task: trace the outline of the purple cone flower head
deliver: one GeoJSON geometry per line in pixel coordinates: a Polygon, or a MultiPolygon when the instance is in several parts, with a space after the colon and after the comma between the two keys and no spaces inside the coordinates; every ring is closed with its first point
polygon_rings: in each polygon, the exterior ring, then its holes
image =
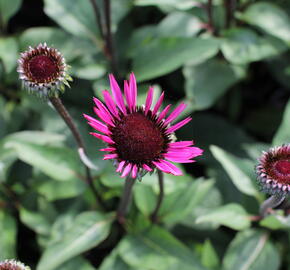
{"type": "Polygon", "coordinates": [[[104,103],[94,97],[95,106],[94,111],[100,120],[98,120],[88,115],[84,115],[88,122],[97,132],[91,134],[105,142],[108,146],[100,151],[109,152],[104,155],[104,160],[114,160],[117,168],[116,171],[121,174],[121,177],[125,177],[131,174],[132,178],[140,178],[147,172],[151,172],[155,169],[174,175],[182,175],[182,171],[171,162],[188,163],[194,162],[193,158],[202,154],[203,150],[197,147],[193,147],[193,141],[174,141],[174,132],[189,122],[192,117],[188,117],[178,123],[172,124],[173,121],[183,112],[186,107],[185,103],[180,104],[168,115],[171,105],[167,105],[164,109],[160,111],[164,96],[164,91],[160,96],[156,103],[152,105],[154,88],[150,87],[147,96],[145,104],[141,107],[137,106],[137,88],[135,76],[131,73],[129,81],[124,81],[124,96],[113,75],[109,75],[111,90],[112,94],[106,90],[103,91],[104,103]]]}
{"type": "Polygon", "coordinates": [[[31,269],[27,266],[26,266],[22,263],[15,260],[6,260],[1,262],[0,263],[0,270],[29,270],[31,269]]]}
{"type": "Polygon", "coordinates": [[[59,92],[64,92],[65,88],[65,85],[69,86],[68,81],[72,80],[67,72],[68,66],[66,65],[64,57],[62,55],[57,49],[49,47],[45,44],[40,44],[34,48],[30,47],[27,51],[23,52],[18,60],[18,65],[17,72],[19,73],[19,77],[23,84],[23,88],[28,90],[29,92],[37,94],[38,96],[45,97],[57,96],[59,92]]]}
{"type": "Polygon", "coordinates": [[[259,184],[261,185],[263,191],[273,195],[275,194],[286,195],[290,193],[290,143],[281,146],[277,146],[270,149],[266,152],[263,152],[259,159],[259,163],[256,168],[256,172],[258,177],[259,184]]]}

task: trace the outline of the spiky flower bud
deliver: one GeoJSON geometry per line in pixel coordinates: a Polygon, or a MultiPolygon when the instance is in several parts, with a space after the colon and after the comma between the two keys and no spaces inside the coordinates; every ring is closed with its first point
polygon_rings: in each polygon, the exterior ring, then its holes
{"type": "Polygon", "coordinates": [[[7,260],[0,262],[0,270],[30,270],[30,267],[26,266],[22,263],[15,260],[7,260]]]}
{"type": "Polygon", "coordinates": [[[259,184],[261,185],[262,190],[268,193],[273,195],[278,194],[283,196],[290,193],[290,143],[281,146],[277,146],[270,149],[266,152],[263,152],[259,159],[259,163],[256,168],[256,172],[258,177],[259,184]]]}
{"type": "Polygon", "coordinates": [[[67,72],[68,67],[63,56],[58,50],[54,48],[48,47],[46,43],[42,44],[40,43],[39,45],[33,48],[31,47],[26,51],[22,53],[18,61],[18,66],[17,70],[19,74],[19,77],[23,84],[23,88],[27,90],[32,93],[34,93],[41,97],[47,97],[58,96],[59,92],[64,92],[66,84],[69,88],[69,84],[68,81],[71,81],[72,79],[67,72]]]}

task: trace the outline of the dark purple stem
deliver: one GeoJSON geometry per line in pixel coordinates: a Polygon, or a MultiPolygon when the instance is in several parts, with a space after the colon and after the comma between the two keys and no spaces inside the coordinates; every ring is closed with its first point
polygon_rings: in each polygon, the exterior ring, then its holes
{"type": "MultiPolygon", "coordinates": [[[[85,152],[85,147],[81,136],[72,118],[61,101],[60,98],[56,97],[50,97],[50,101],[56,110],[65,122],[70,129],[72,133],[79,148],[82,148],[85,152]]],[[[85,164],[86,176],[86,181],[95,197],[95,198],[97,202],[100,207],[104,208],[104,204],[101,197],[98,193],[93,183],[93,180],[90,171],[90,170],[85,164]]]]}
{"type": "Polygon", "coordinates": [[[162,203],[164,196],[164,177],[162,172],[158,170],[158,176],[159,190],[159,194],[157,202],[154,210],[151,216],[151,220],[153,223],[157,223],[158,221],[158,213],[162,203]]]}
{"type": "Polygon", "coordinates": [[[128,176],[125,181],[125,183],[121,199],[117,212],[117,219],[120,224],[124,224],[126,219],[125,218],[125,217],[127,213],[129,204],[131,201],[132,194],[132,190],[133,186],[136,181],[136,179],[134,179],[129,176],[128,176]]]}

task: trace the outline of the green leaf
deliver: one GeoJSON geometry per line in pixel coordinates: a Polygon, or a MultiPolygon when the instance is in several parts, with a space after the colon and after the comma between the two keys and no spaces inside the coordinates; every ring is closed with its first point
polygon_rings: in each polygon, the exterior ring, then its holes
{"type": "Polygon", "coordinates": [[[109,233],[112,220],[112,215],[106,216],[102,214],[95,212],[85,212],[78,215],[75,220],[71,228],[64,233],[62,238],[47,247],[42,256],[37,267],[38,270],[48,270],[59,269],[58,267],[63,263],[72,258],[96,246],[101,242],[107,237],[109,233]]]}
{"type": "Polygon", "coordinates": [[[249,29],[243,28],[233,28],[226,32],[225,32],[223,40],[221,45],[221,49],[226,59],[230,62],[236,64],[246,64],[251,62],[260,60],[278,55],[287,50],[287,46],[283,42],[278,39],[274,38],[270,36],[263,37],[259,37],[255,32],[249,29]]]}
{"type": "Polygon", "coordinates": [[[17,228],[15,219],[9,214],[2,209],[0,209],[0,260],[11,259],[15,258],[16,254],[16,240],[17,228]]]}
{"type": "Polygon", "coordinates": [[[95,15],[90,1],[76,0],[72,4],[71,0],[44,0],[45,4],[44,11],[50,18],[54,20],[62,27],[68,32],[80,37],[87,38],[96,41],[96,37],[99,35],[99,31],[97,27],[95,15]]]}
{"type": "Polygon", "coordinates": [[[279,270],[280,260],[278,251],[268,238],[269,238],[268,234],[255,230],[247,230],[249,231],[239,232],[229,246],[223,259],[223,268],[221,269],[228,270],[269,270],[279,270]]]}
{"type": "Polygon", "coordinates": [[[190,270],[204,269],[198,261],[192,251],[175,238],[167,231],[158,227],[152,227],[141,234],[128,235],[122,240],[118,247],[119,254],[124,261],[134,269],[161,270],[173,270],[175,269],[190,270]]]}
{"type": "Polygon", "coordinates": [[[0,58],[3,63],[5,70],[6,73],[8,73],[12,72],[15,68],[17,63],[18,55],[18,45],[16,39],[11,37],[1,37],[0,40],[0,58]]]}
{"type": "Polygon", "coordinates": [[[157,197],[150,186],[142,185],[142,183],[139,184],[134,186],[134,200],[138,208],[145,216],[149,216],[153,211],[155,207],[157,199],[157,197]]]}
{"type": "Polygon", "coordinates": [[[19,212],[20,210],[20,218],[22,222],[39,234],[48,235],[49,235],[51,225],[49,221],[48,222],[48,217],[43,214],[44,213],[36,212],[37,211],[34,212],[27,209],[23,207],[20,207],[19,212]]]}
{"type": "Polygon", "coordinates": [[[74,269],[85,270],[93,270],[97,269],[93,267],[87,260],[80,256],[73,258],[65,263],[58,267],[57,270],[70,270],[74,269]]]}
{"type": "Polygon", "coordinates": [[[67,62],[71,61],[77,57],[83,57],[83,53],[85,50],[86,55],[93,54],[98,52],[97,48],[90,42],[84,39],[79,38],[72,35],[58,28],[52,27],[33,27],[35,28],[30,28],[26,30],[21,34],[20,39],[20,47],[21,51],[27,50],[28,46],[36,46],[41,43],[46,42],[48,46],[52,46],[58,49],[64,56],[67,62]]]}
{"type": "Polygon", "coordinates": [[[272,145],[279,145],[290,142],[290,133],[289,129],[290,117],[290,99],[289,99],[287,104],[283,115],[283,119],[274,137],[272,145]]]}
{"type": "Polygon", "coordinates": [[[262,29],[266,32],[272,35],[285,41],[290,45],[290,19],[288,15],[284,10],[272,3],[262,2],[251,4],[248,8],[241,16],[241,19],[245,20],[248,23],[258,27],[262,29]]]}
{"type": "Polygon", "coordinates": [[[20,9],[22,2],[22,0],[12,0],[14,1],[8,0],[0,0],[0,16],[1,24],[5,26],[7,26],[6,25],[11,17],[20,9]]]}
{"type": "Polygon", "coordinates": [[[218,255],[217,255],[215,250],[209,239],[207,239],[204,244],[203,247],[202,252],[202,256],[201,260],[203,265],[204,266],[209,269],[213,269],[219,267],[220,264],[218,255]]]}
{"type": "Polygon", "coordinates": [[[191,37],[195,35],[201,30],[202,26],[202,22],[196,17],[191,15],[191,14],[184,12],[180,12],[176,11],[178,12],[173,12],[166,16],[158,25],[156,29],[156,34],[160,37],[191,37]]]}
{"type": "Polygon", "coordinates": [[[214,59],[207,62],[203,63],[199,65],[188,65],[184,67],[183,72],[186,80],[186,84],[185,88],[187,97],[192,103],[194,110],[201,110],[206,109],[212,106],[220,97],[224,95],[229,88],[240,80],[245,76],[245,70],[241,67],[236,66],[232,66],[223,61],[214,59]]]}
{"type": "Polygon", "coordinates": [[[149,6],[153,5],[154,6],[165,7],[173,9],[187,10],[192,8],[201,3],[205,3],[207,1],[203,0],[136,0],[135,3],[135,5],[142,6],[149,6]]]}
{"type": "Polygon", "coordinates": [[[63,181],[69,181],[75,179],[79,179],[78,176],[82,168],[82,166],[79,160],[78,154],[68,148],[62,147],[47,146],[39,145],[31,143],[17,142],[9,142],[4,145],[8,148],[11,148],[16,151],[18,158],[34,167],[39,169],[45,174],[56,180],[63,181]]]}
{"type": "Polygon", "coordinates": [[[196,221],[196,223],[210,222],[215,224],[222,225],[229,227],[236,230],[243,230],[249,227],[250,227],[250,222],[249,217],[247,213],[242,206],[233,203],[231,204],[225,205],[221,207],[216,209],[209,213],[203,216],[198,217],[196,221]]]}
{"type": "Polygon", "coordinates": [[[215,158],[218,160],[225,170],[230,177],[233,183],[237,188],[238,189],[245,194],[252,196],[257,196],[258,192],[254,184],[248,175],[245,174],[241,167],[242,166],[242,162],[237,158],[218,147],[213,145],[210,148],[210,149],[215,158]]]}
{"type": "Polygon", "coordinates": [[[182,66],[185,62],[194,61],[194,63],[200,63],[213,56],[217,53],[219,42],[216,40],[211,38],[207,39],[195,38],[158,38],[142,44],[135,50],[133,61],[133,69],[138,80],[139,81],[143,81],[161,76],[173,71],[182,66]]]}
{"type": "MultiPolygon", "coordinates": [[[[123,261],[118,254],[116,249],[107,256],[106,257],[99,268],[99,270],[135,270],[132,268],[123,261]]],[[[142,270],[144,269],[139,269],[142,270]]]]}
{"type": "MultiPolygon", "coordinates": [[[[66,181],[52,181],[48,178],[42,183],[38,183],[36,187],[37,192],[42,195],[49,201],[53,201],[61,199],[66,199],[76,197],[82,194],[83,194],[87,187],[86,183],[85,182],[75,178],[70,180],[68,184],[66,181]]],[[[35,179],[36,181],[39,179],[35,179]]]]}
{"type": "Polygon", "coordinates": [[[164,199],[163,203],[160,210],[160,216],[162,217],[162,221],[168,224],[173,224],[177,222],[182,222],[199,204],[205,197],[213,186],[215,181],[205,181],[204,179],[200,179],[188,184],[184,188],[177,190],[171,194],[167,195],[164,199]]]}
{"type": "Polygon", "coordinates": [[[260,221],[260,225],[273,230],[285,229],[289,229],[290,227],[290,216],[283,217],[283,210],[282,213],[276,213],[272,215],[270,215],[264,218],[260,221]]]}

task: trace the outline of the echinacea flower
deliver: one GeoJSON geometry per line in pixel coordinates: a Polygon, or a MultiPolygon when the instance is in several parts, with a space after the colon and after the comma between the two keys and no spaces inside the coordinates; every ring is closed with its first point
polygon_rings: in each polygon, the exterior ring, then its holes
{"type": "Polygon", "coordinates": [[[262,190],[270,194],[274,195],[276,194],[284,196],[290,193],[290,143],[281,146],[277,146],[270,149],[266,152],[263,152],[259,159],[259,163],[256,167],[256,171],[258,178],[258,180],[261,186],[262,190]]]}
{"type": "Polygon", "coordinates": [[[100,150],[109,153],[104,155],[104,160],[114,160],[117,168],[116,171],[121,173],[121,177],[126,177],[131,173],[132,178],[139,178],[147,172],[151,172],[155,169],[175,175],[182,175],[182,171],[171,162],[184,163],[189,163],[194,162],[193,158],[202,154],[203,150],[192,146],[194,141],[184,141],[174,142],[174,132],[189,122],[192,117],[188,117],[172,126],[172,123],[181,113],[187,107],[183,102],[179,105],[167,116],[170,109],[171,105],[167,105],[161,112],[160,110],[164,96],[164,91],[154,106],[152,104],[154,90],[150,86],[147,96],[145,105],[141,107],[137,106],[137,88],[135,76],[131,72],[129,82],[124,81],[124,97],[113,75],[109,75],[112,96],[106,89],[103,92],[105,103],[94,97],[95,106],[94,110],[96,114],[102,121],[96,119],[87,115],[84,116],[92,127],[103,134],[97,133],[90,133],[108,144],[108,147],[100,150]]]}
{"type": "Polygon", "coordinates": [[[23,88],[42,97],[49,97],[58,95],[59,91],[64,92],[65,88],[65,85],[69,86],[68,81],[72,80],[67,71],[68,67],[65,62],[65,60],[61,53],[55,48],[48,47],[46,43],[42,44],[40,43],[39,45],[33,48],[29,46],[29,50],[22,53],[18,61],[18,66],[17,71],[18,71],[20,80],[22,80],[23,84],[23,88]]]}
{"type": "Polygon", "coordinates": [[[1,262],[0,263],[0,270],[29,270],[31,269],[27,266],[26,266],[22,263],[15,260],[6,260],[1,262]]]}

